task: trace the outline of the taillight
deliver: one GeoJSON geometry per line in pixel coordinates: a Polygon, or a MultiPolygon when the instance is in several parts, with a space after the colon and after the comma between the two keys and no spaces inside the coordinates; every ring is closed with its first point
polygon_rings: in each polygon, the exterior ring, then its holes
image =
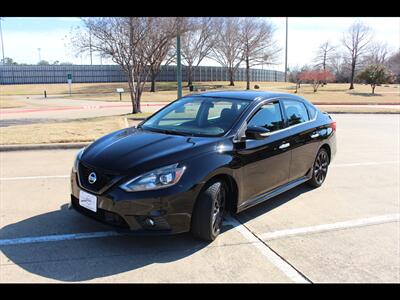
{"type": "Polygon", "coordinates": [[[335,133],[336,129],[336,122],[335,121],[331,123],[331,127],[335,133]]]}

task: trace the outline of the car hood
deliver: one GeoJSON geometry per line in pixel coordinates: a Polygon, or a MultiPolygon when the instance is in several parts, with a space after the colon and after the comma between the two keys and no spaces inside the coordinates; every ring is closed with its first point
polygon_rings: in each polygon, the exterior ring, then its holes
{"type": "Polygon", "coordinates": [[[158,133],[135,128],[127,128],[109,134],[93,142],[84,152],[81,158],[82,162],[95,168],[122,173],[127,172],[134,169],[138,170],[155,167],[161,167],[168,164],[179,162],[191,155],[195,155],[200,151],[202,152],[207,150],[211,144],[217,143],[218,138],[213,138],[191,137],[158,133]],[[143,164],[147,165],[143,168],[143,164]]]}

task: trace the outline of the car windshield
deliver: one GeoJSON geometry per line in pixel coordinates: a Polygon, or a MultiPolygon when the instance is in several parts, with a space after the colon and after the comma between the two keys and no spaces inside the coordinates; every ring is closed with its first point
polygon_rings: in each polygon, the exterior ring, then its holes
{"type": "Polygon", "coordinates": [[[235,121],[249,104],[249,101],[245,100],[218,98],[196,96],[194,97],[186,97],[176,101],[151,117],[143,123],[140,127],[146,130],[174,134],[197,136],[222,136],[231,128],[235,121]]]}

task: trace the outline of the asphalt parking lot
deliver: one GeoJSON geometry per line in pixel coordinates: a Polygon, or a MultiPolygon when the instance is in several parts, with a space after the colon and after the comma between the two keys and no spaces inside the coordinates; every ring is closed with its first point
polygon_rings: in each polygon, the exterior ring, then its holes
{"type": "Polygon", "coordinates": [[[320,189],[312,189],[303,185],[226,220],[223,232],[212,244],[196,241],[188,234],[161,237],[118,235],[109,227],[87,218],[66,207],[69,201],[69,173],[77,150],[57,150],[0,152],[0,282],[234,282],[400,282],[400,115],[361,115],[340,114],[332,116],[337,122],[337,137],[338,153],[329,170],[327,179],[320,189]]]}

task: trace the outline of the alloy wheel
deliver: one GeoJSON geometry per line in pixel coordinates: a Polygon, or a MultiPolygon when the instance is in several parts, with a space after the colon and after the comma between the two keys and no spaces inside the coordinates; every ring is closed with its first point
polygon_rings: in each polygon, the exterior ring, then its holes
{"type": "Polygon", "coordinates": [[[215,235],[219,234],[221,226],[222,226],[224,210],[225,208],[225,202],[226,192],[223,186],[224,185],[221,185],[213,204],[212,221],[212,228],[213,232],[215,235]]]}
{"type": "Polygon", "coordinates": [[[314,176],[316,181],[319,185],[322,184],[326,177],[327,172],[328,168],[328,156],[326,152],[327,151],[321,151],[318,155],[315,162],[314,169],[314,176]]]}

